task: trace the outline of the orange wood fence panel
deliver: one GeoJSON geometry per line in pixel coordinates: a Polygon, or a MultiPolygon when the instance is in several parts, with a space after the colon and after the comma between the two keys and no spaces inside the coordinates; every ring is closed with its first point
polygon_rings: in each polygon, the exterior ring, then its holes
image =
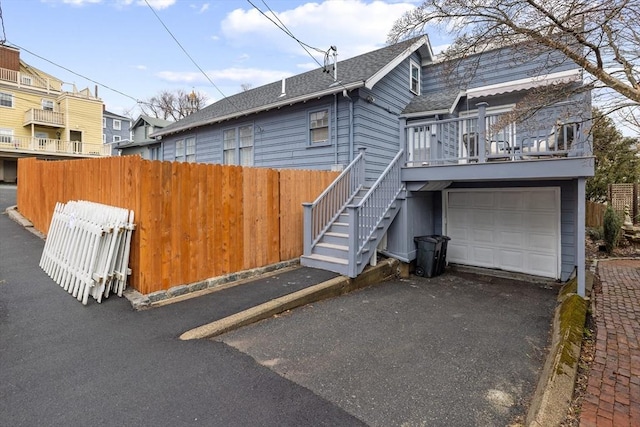
{"type": "Polygon", "coordinates": [[[590,201],[586,201],[586,217],[585,222],[587,227],[595,228],[602,227],[604,222],[604,214],[606,210],[606,205],[590,201]]]}
{"type": "Polygon", "coordinates": [[[35,228],[47,234],[56,202],[66,203],[71,200],[85,200],[134,210],[136,229],[132,237],[130,260],[131,276],[129,284],[145,294],[226,274],[267,265],[300,257],[303,248],[302,217],[302,202],[312,202],[339,174],[326,171],[284,170],[203,164],[149,161],[136,156],[57,161],[43,161],[30,158],[19,160],[17,201],[19,211],[34,224],[35,228]]]}

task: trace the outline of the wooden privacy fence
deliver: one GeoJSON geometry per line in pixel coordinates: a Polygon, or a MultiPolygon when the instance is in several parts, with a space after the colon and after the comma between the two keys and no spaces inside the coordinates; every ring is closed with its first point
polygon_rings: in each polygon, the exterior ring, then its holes
{"type": "Polygon", "coordinates": [[[607,205],[590,201],[586,201],[586,226],[591,228],[595,228],[602,227],[604,222],[604,214],[606,210],[606,206],[607,205]]]}
{"type": "Polygon", "coordinates": [[[299,257],[303,253],[302,202],[312,202],[337,176],[338,172],[299,170],[280,170],[206,164],[150,161],[133,156],[96,159],[57,161],[44,161],[31,158],[19,159],[17,203],[19,211],[34,224],[35,228],[46,234],[56,205],[71,200],[85,200],[131,210],[135,213],[136,225],[131,244],[130,266],[132,271],[130,285],[144,294],[235,272],[263,266],[299,257]]]}

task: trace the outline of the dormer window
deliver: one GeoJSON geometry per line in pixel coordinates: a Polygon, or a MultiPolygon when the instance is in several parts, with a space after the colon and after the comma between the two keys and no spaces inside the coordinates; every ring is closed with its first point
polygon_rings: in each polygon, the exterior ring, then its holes
{"type": "Polygon", "coordinates": [[[420,68],[418,64],[414,61],[410,61],[410,91],[419,96],[420,92],[420,68]]]}

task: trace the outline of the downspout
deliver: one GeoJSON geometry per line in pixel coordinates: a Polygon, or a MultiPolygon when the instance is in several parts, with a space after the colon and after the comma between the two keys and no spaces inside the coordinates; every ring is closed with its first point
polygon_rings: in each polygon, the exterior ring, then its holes
{"type": "Polygon", "coordinates": [[[335,93],[334,96],[334,123],[335,135],[334,160],[334,165],[338,165],[338,104],[337,93],[335,93]]]}
{"type": "Polygon", "coordinates": [[[349,144],[348,165],[352,162],[354,157],[353,153],[354,153],[353,130],[353,100],[348,96],[346,88],[343,92],[343,96],[349,100],[349,135],[348,139],[349,144]]]}

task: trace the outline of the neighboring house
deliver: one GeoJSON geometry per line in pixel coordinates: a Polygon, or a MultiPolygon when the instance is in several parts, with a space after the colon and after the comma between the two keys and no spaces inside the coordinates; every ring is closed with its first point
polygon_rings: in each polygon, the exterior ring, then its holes
{"type": "Polygon", "coordinates": [[[102,118],[102,123],[103,131],[102,138],[103,144],[107,144],[108,146],[113,147],[120,143],[130,142],[132,138],[131,135],[131,120],[128,118],[108,111],[104,108],[102,118]]]}
{"type": "Polygon", "coordinates": [[[140,155],[142,158],[150,160],[162,160],[161,149],[161,141],[149,136],[154,132],[157,132],[174,122],[144,115],[140,115],[131,128],[132,139],[128,141],[122,141],[114,146],[114,154],[125,155],[140,155]]]}
{"type": "Polygon", "coordinates": [[[79,91],[72,85],[70,90],[65,90],[66,84],[60,80],[21,61],[19,49],[0,44],[0,181],[15,182],[17,178],[17,159],[21,157],[36,157],[50,159],[89,157],[109,155],[107,147],[103,147],[101,122],[103,106],[102,101],[87,89],[79,91]]]}
{"type": "Polygon", "coordinates": [[[343,175],[328,189],[323,199],[305,207],[305,249],[300,263],[356,277],[378,251],[406,262],[416,259],[415,236],[446,235],[451,238],[447,246],[449,262],[536,275],[564,281],[577,273],[580,292],[584,292],[584,246],[585,178],[594,175],[590,137],[590,94],[572,95],[553,105],[540,105],[525,121],[512,119],[517,104],[537,87],[552,84],[582,86],[582,71],[555,52],[518,61],[513,60],[523,51],[516,48],[496,49],[472,56],[459,63],[436,61],[426,37],[419,37],[339,62],[334,70],[317,69],[225,98],[151,135],[162,140],[162,159],[283,168],[344,169],[343,175]],[[541,66],[555,66],[540,76],[541,66]]]}

